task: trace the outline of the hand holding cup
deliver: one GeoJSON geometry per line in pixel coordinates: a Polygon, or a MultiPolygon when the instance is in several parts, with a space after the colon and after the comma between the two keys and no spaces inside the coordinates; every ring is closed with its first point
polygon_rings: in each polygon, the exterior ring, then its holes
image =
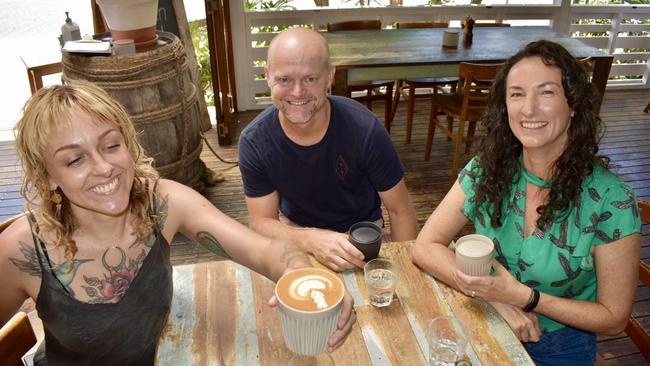
{"type": "Polygon", "coordinates": [[[490,274],[494,247],[494,243],[488,237],[478,234],[472,234],[461,237],[457,240],[455,253],[456,261],[456,265],[463,273],[474,276],[486,276],[490,274]]]}

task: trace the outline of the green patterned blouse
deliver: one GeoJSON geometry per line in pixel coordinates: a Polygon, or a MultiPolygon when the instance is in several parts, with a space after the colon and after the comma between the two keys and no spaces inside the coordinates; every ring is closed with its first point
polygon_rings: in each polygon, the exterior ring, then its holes
{"type": "MultiPolygon", "coordinates": [[[[466,195],[463,212],[474,224],[477,232],[491,238],[495,245],[494,257],[520,282],[547,294],[561,297],[592,301],[596,299],[596,276],[591,249],[592,245],[606,244],[632,234],[640,232],[641,225],[635,193],[629,186],[612,173],[599,165],[595,167],[591,176],[585,179],[579,205],[572,208],[568,216],[561,221],[554,222],[546,232],[537,228],[529,237],[524,237],[524,217],[527,180],[539,186],[543,185],[541,179],[524,170],[516,180],[507,199],[509,204],[503,205],[502,226],[494,229],[489,223],[490,219],[485,210],[485,205],[478,209],[474,205],[474,183],[480,169],[474,157],[459,174],[458,179],[466,195]]],[[[561,329],[565,325],[538,314],[541,330],[549,332],[561,329]]]]}

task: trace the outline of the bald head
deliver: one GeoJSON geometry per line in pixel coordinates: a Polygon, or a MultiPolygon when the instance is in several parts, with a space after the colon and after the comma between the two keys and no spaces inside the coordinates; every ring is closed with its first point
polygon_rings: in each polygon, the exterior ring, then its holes
{"type": "Polygon", "coordinates": [[[325,67],[329,67],[329,49],[325,38],[319,33],[313,30],[306,28],[297,27],[285,30],[274,37],[268,49],[267,58],[267,67],[272,68],[274,63],[281,59],[291,58],[297,61],[305,61],[319,63],[325,67]]]}
{"type": "Polygon", "coordinates": [[[268,49],[267,63],[264,68],[268,85],[270,89],[272,102],[280,112],[280,121],[286,129],[291,125],[301,125],[308,124],[323,127],[329,123],[329,103],[327,99],[327,92],[332,83],[335,71],[335,67],[329,64],[329,52],[327,42],[319,33],[307,28],[291,28],[280,33],[272,41],[268,49]]]}

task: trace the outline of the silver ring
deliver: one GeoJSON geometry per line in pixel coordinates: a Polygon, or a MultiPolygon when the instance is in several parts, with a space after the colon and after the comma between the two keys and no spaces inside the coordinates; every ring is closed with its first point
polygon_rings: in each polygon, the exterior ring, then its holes
{"type": "Polygon", "coordinates": [[[476,294],[475,290],[470,290],[470,295],[473,299],[474,298],[476,294]]]}

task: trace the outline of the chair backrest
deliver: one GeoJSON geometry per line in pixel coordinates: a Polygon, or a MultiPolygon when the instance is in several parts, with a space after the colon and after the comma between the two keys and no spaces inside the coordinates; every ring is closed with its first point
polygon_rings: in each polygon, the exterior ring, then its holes
{"type": "Polygon", "coordinates": [[[421,21],[418,22],[397,22],[396,26],[398,30],[399,29],[407,29],[428,28],[447,28],[450,24],[447,22],[439,22],[421,21]]]}
{"type": "Polygon", "coordinates": [[[474,27],[511,27],[511,24],[507,23],[503,23],[497,22],[493,23],[487,22],[475,22],[474,25],[474,27]]]}
{"type": "Polygon", "coordinates": [[[327,23],[327,31],[335,31],[358,30],[376,30],[381,29],[381,20],[356,20],[354,21],[348,21],[333,23],[327,23]]]}
{"type": "Polygon", "coordinates": [[[19,218],[25,214],[20,214],[6,220],[1,223],[0,224],[0,233],[1,233],[15,221],[19,218]]]}
{"type": "Polygon", "coordinates": [[[28,317],[26,313],[22,312],[17,312],[0,330],[0,358],[2,365],[22,365],[21,357],[36,344],[37,340],[28,317]]]}
{"type": "Polygon", "coordinates": [[[579,64],[580,64],[587,74],[589,81],[591,81],[593,74],[594,65],[595,63],[593,58],[591,57],[587,57],[585,58],[579,59],[577,60],[579,64]]]}
{"type": "MultiPolygon", "coordinates": [[[[650,336],[644,329],[640,322],[632,317],[630,317],[626,326],[625,331],[626,333],[639,349],[647,361],[650,363],[650,336]]],[[[639,264],[639,279],[645,286],[650,288],[650,267],[642,259],[639,264]]],[[[650,223],[650,201],[643,200],[639,200],[639,206],[641,218],[643,223],[650,223]]]]}
{"type": "MultiPolygon", "coordinates": [[[[496,64],[481,64],[461,62],[459,68],[459,78],[458,87],[456,93],[463,94],[463,101],[461,109],[460,118],[466,120],[470,117],[479,115],[486,106],[490,87],[498,72],[503,65],[502,63],[496,64]]],[[[474,121],[477,118],[469,118],[474,121]]]]}

